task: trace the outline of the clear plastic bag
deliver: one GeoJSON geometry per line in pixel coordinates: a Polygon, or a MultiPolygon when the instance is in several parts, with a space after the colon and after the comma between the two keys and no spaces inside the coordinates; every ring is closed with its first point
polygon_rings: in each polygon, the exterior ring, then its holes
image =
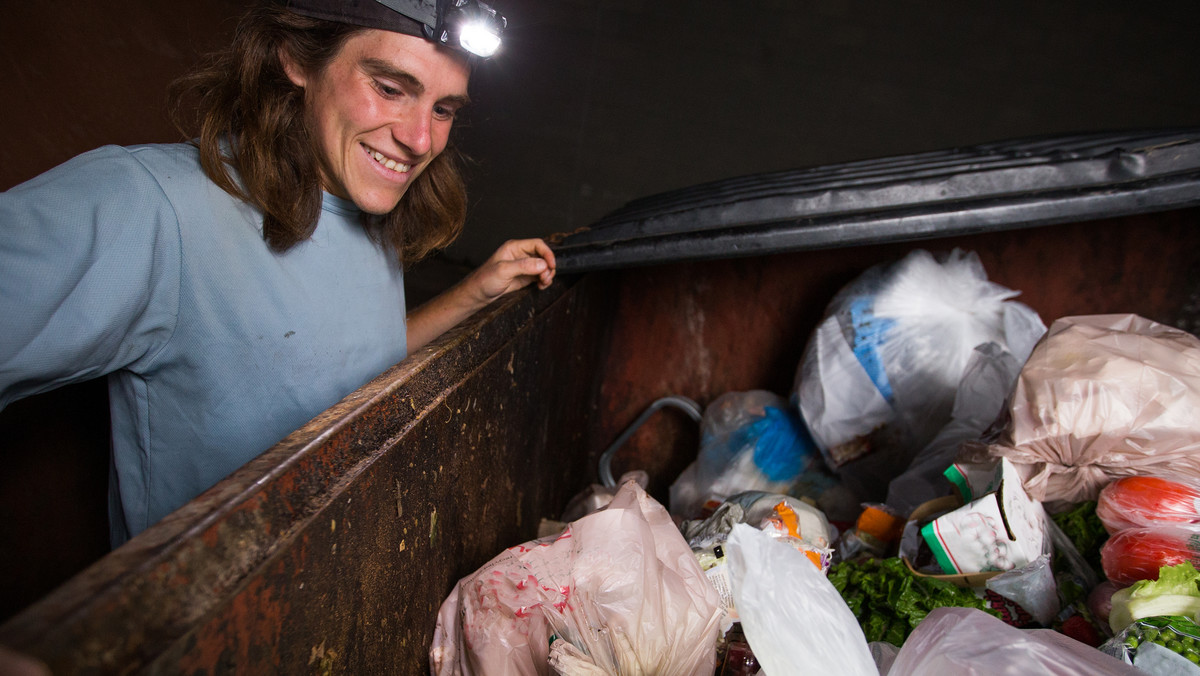
{"type": "Polygon", "coordinates": [[[1138,619],[1100,647],[1103,652],[1132,665],[1148,674],[1179,676],[1200,676],[1200,628],[1191,618],[1167,616],[1138,619]]]}
{"type": "Polygon", "coordinates": [[[1007,410],[1010,420],[1000,440],[986,449],[994,457],[1007,457],[1021,469],[1029,495],[1054,506],[1096,500],[1103,485],[1124,476],[1170,476],[1200,482],[1200,375],[1200,338],[1132,314],[1067,317],[1054,322],[1021,371],[1007,410]]]}
{"type": "Polygon", "coordinates": [[[797,373],[795,391],[802,416],[828,465],[836,469],[863,501],[883,501],[888,482],[906,469],[914,457],[949,422],[956,392],[969,359],[977,346],[993,342],[1022,362],[1046,328],[1033,310],[1012,300],[1017,292],[988,281],[977,255],[957,249],[939,260],[925,250],[916,250],[894,264],[871,268],[833,297],[823,321],[809,341],[797,373]]]}
{"type": "Polygon", "coordinates": [[[719,597],[664,508],[635,483],[627,481],[606,508],[575,521],[561,535],[507,549],[475,573],[460,580],[441,607],[430,652],[431,672],[440,676],[477,674],[522,675],[551,673],[551,636],[568,644],[555,649],[555,663],[581,673],[689,675],[714,672],[717,644],[724,616],[719,597]]]}
{"type": "Polygon", "coordinates": [[[1025,630],[1017,629],[986,613],[973,609],[944,607],[933,610],[906,640],[887,674],[891,676],[923,676],[929,674],[951,674],[973,676],[999,676],[1034,674],[1054,676],[1138,676],[1141,672],[1113,657],[1049,629],[1025,630]]]}
{"type": "Polygon", "coordinates": [[[1189,483],[1157,477],[1143,476],[1121,478],[1108,484],[1100,491],[1095,512],[1110,534],[1128,528],[1178,524],[1193,524],[1200,528],[1200,487],[1189,483]]]}
{"type": "Polygon", "coordinates": [[[698,515],[707,501],[717,503],[734,494],[754,490],[784,494],[817,457],[811,440],[797,414],[782,397],[768,391],[753,390],[744,392],[729,392],[720,396],[705,408],[701,424],[701,439],[697,460],[684,470],[670,488],[670,512],[682,518],[692,518],[698,515]]]}
{"type": "Polygon", "coordinates": [[[727,548],[734,595],[744,633],[765,674],[835,673],[850,676],[874,676],[878,673],[866,640],[857,620],[833,585],[802,553],[750,526],[738,523],[730,534],[727,548]]]}
{"type": "Polygon", "coordinates": [[[1200,569],[1200,526],[1166,525],[1121,530],[1108,539],[1101,548],[1101,559],[1104,572],[1108,579],[1121,586],[1127,586],[1141,580],[1156,580],[1162,567],[1188,562],[1200,569]]]}

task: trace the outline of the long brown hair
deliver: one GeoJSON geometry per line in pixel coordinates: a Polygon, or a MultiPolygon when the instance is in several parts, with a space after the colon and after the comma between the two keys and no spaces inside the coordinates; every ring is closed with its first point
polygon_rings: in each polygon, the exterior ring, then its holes
{"type": "MultiPolygon", "coordinates": [[[[365,29],[349,24],[319,20],[296,14],[275,3],[262,2],[247,12],[239,22],[232,45],[210,56],[199,68],[171,84],[170,94],[175,125],[188,137],[194,124],[202,167],[208,177],[228,193],[259,208],[263,213],[263,236],[272,250],[283,251],[311,237],[319,218],[322,199],[319,159],[306,123],[303,90],[287,77],[279,56],[281,48],[306,72],[317,73],[326,67],[351,36],[365,29]]],[[[381,217],[363,213],[363,223],[372,237],[388,245],[403,262],[413,262],[452,242],[461,231],[466,211],[466,195],[457,152],[449,145],[413,182],[395,209],[381,217]]]]}

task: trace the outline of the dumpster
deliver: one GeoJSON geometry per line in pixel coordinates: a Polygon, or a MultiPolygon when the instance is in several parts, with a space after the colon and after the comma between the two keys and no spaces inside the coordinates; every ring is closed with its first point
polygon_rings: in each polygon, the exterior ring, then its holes
{"type": "MultiPolygon", "coordinates": [[[[913,248],[974,250],[993,281],[1016,290],[1047,322],[1064,315],[1130,312],[1195,333],[1200,325],[1200,130],[1184,129],[1034,139],[730,179],[635,201],[579,233],[556,237],[561,279],[547,291],[526,291],[501,300],[359,389],[187,505],[106,556],[0,627],[0,673],[26,659],[44,662],[55,673],[426,673],[436,612],[453,585],[505,548],[532,539],[542,518],[557,518],[571,497],[597,478],[597,459],[653,401],[680,394],[703,404],[730,390],[789,391],[806,341],[836,291],[872,264],[899,259],[913,248]]],[[[650,475],[649,493],[665,502],[669,483],[696,457],[695,421],[666,409],[647,421],[612,457],[612,474],[639,468],[650,475]]]]}

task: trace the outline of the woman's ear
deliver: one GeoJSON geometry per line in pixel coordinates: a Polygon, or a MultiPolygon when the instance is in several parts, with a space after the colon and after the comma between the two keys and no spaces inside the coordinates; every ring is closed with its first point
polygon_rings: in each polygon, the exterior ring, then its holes
{"type": "Polygon", "coordinates": [[[306,86],[307,79],[305,71],[293,60],[285,47],[279,47],[278,52],[278,57],[289,80],[298,87],[303,88],[306,86]]]}

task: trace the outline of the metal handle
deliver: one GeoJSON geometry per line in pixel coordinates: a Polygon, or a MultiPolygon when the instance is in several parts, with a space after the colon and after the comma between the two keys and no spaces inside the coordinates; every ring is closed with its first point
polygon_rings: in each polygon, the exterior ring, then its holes
{"type": "Polygon", "coordinates": [[[658,399],[654,402],[628,427],[615,440],[601,455],[599,461],[599,477],[604,486],[611,488],[616,488],[616,482],[612,474],[611,464],[616,452],[653,413],[665,407],[673,407],[682,410],[698,423],[702,420],[702,414],[700,406],[691,399],[681,396],[669,396],[658,399]]]}

